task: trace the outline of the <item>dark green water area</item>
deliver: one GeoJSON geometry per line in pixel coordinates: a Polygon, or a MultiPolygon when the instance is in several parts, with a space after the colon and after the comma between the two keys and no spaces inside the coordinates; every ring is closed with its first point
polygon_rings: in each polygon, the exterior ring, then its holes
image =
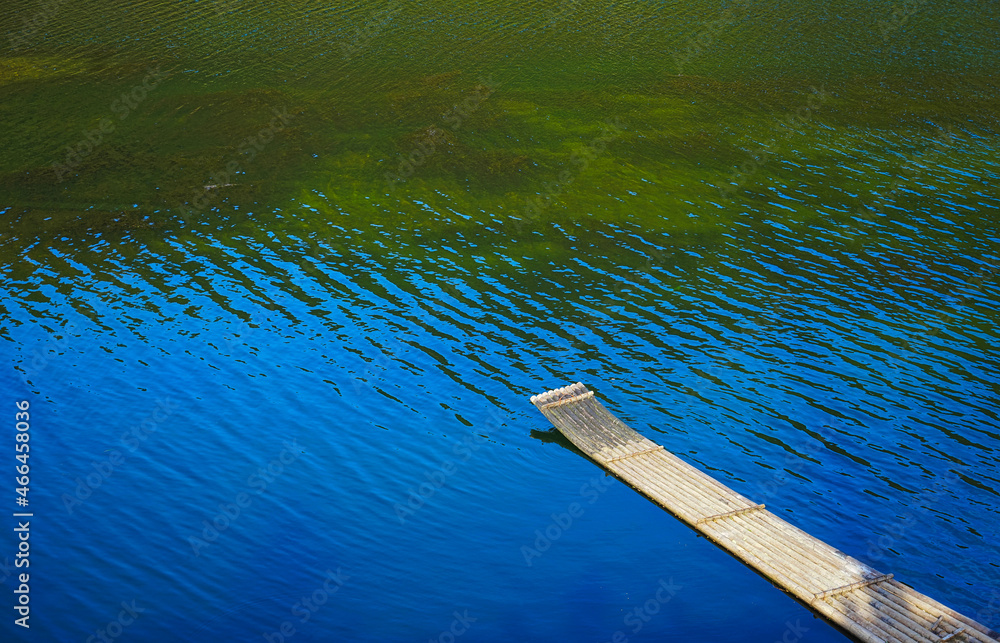
{"type": "MultiPolygon", "coordinates": [[[[801,221],[852,209],[873,193],[872,174],[889,176],[910,157],[927,153],[945,129],[966,142],[996,130],[996,3],[905,4],[858,2],[696,3],[372,3],[327,7],[311,2],[287,2],[278,7],[250,0],[210,2],[78,3],[61,7],[34,33],[10,11],[7,32],[24,35],[23,46],[0,57],[1,181],[9,226],[102,231],[263,225],[285,234],[322,231],[347,213],[364,221],[446,235],[494,222],[503,235],[527,239],[550,223],[586,217],[594,224],[627,222],[683,234],[712,234],[729,224],[744,202],[772,198],[775,185],[800,195],[789,216],[801,221]],[[735,195],[717,188],[738,183],[735,195]],[[286,117],[270,132],[277,111],[286,117]]],[[[959,167],[970,160],[950,153],[959,167]]]]}

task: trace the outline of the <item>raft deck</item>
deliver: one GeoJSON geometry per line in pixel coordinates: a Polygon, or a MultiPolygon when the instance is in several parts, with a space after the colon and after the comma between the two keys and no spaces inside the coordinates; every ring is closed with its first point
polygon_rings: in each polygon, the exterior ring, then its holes
{"type": "Polygon", "coordinates": [[[872,643],[887,641],[917,641],[921,642],[964,641],[990,643],[1000,640],[998,633],[899,582],[802,531],[751,500],[735,492],[635,431],[611,414],[584,385],[579,383],[533,396],[530,401],[584,454],[814,610],[859,640],[872,643]]]}

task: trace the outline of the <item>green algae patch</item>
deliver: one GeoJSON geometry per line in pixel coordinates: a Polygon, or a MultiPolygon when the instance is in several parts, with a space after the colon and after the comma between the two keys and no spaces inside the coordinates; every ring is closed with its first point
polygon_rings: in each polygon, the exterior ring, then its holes
{"type": "Polygon", "coordinates": [[[49,80],[68,77],[89,72],[89,68],[86,62],[76,59],[65,59],[52,56],[34,56],[30,57],[0,57],[0,87],[26,81],[49,80]]]}

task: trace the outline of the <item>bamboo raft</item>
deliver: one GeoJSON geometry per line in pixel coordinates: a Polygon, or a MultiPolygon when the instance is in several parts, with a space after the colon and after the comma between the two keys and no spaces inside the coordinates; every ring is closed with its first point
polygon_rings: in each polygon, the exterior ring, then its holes
{"type": "Polygon", "coordinates": [[[585,455],[805,604],[806,606],[859,640],[869,643],[888,641],[916,641],[930,643],[957,641],[994,643],[1000,639],[998,633],[893,579],[893,574],[883,574],[797,528],[674,455],[624,424],[607,410],[586,387],[579,383],[533,396],[530,401],[585,455]]]}

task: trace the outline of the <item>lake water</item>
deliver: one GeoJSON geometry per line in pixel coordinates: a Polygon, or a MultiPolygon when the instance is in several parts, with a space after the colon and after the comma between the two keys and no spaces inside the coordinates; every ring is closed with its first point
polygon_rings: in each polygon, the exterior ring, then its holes
{"type": "MultiPolygon", "coordinates": [[[[997,39],[1000,5],[994,2],[654,2],[322,2],[13,0],[0,17],[0,232],[3,443],[9,510],[30,512],[30,631],[14,625],[13,592],[0,625],[5,640],[202,641],[609,641],[614,640],[841,641],[842,634],[667,514],[556,441],[528,396],[580,380],[636,429],[799,527],[992,627],[1000,629],[1000,389],[997,39]],[[30,506],[15,505],[15,402],[30,402],[30,506]]],[[[16,519],[9,517],[0,540],[5,592],[15,591],[16,519]]]]}

